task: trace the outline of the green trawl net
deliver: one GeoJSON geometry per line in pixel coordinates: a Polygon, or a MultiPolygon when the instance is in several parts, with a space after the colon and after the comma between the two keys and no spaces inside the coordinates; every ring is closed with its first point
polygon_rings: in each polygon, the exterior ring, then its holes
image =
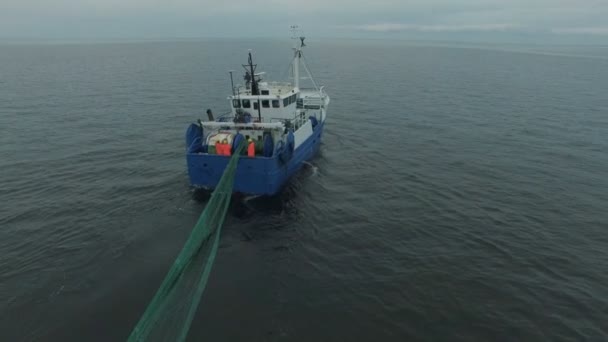
{"type": "Polygon", "coordinates": [[[191,324],[209,276],[218,248],[221,229],[230,202],[239,155],[245,144],[241,143],[231,158],[218,184],[204,210],[181,251],[158,290],[130,335],[127,341],[185,341],[191,324]]]}

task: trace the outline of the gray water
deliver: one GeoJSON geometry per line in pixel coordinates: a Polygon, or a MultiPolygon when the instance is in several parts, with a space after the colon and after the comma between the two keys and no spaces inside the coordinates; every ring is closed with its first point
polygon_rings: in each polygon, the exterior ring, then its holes
{"type": "MultiPolygon", "coordinates": [[[[375,41],[310,41],[306,56],[315,77],[332,97],[321,154],[304,167],[281,195],[270,199],[234,198],[224,229],[216,263],[191,331],[190,340],[256,341],[551,340],[608,340],[608,47],[461,45],[375,41]]],[[[204,41],[86,44],[0,45],[0,341],[99,341],[124,340],[144,310],[208,200],[188,187],[184,155],[184,129],[211,107],[217,114],[227,108],[228,69],[240,70],[249,47],[270,79],[285,77],[291,52],[287,41],[208,40],[204,41]]]]}

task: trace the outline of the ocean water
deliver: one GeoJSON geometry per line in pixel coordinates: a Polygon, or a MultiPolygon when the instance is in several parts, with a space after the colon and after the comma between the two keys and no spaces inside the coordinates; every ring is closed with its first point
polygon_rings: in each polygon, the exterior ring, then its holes
{"type": "MultiPolygon", "coordinates": [[[[608,341],[608,46],[512,46],[311,39],[306,54],[310,68],[332,98],[321,153],[303,168],[281,195],[268,199],[234,198],[223,230],[220,250],[190,334],[190,340],[252,341],[557,340],[608,341]]],[[[200,41],[82,44],[0,45],[0,341],[124,341],[146,307],[208,200],[188,187],[184,155],[184,129],[211,107],[217,114],[227,109],[229,89],[228,69],[239,70],[250,47],[259,66],[272,80],[286,77],[291,50],[289,41],[257,40],[204,40],[200,41]]]]}

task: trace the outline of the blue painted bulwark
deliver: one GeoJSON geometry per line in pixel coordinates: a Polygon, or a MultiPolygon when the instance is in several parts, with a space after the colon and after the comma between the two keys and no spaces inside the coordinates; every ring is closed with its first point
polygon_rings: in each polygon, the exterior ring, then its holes
{"type": "MultiPolygon", "coordinates": [[[[318,151],[320,144],[320,138],[324,125],[321,121],[316,126],[312,135],[294,150],[289,161],[281,162],[279,156],[268,157],[258,156],[254,158],[241,157],[238,163],[233,191],[247,194],[260,195],[273,195],[278,193],[292,176],[302,167],[304,161],[311,159],[318,151]]],[[[214,189],[218,183],[230,158],[226,156],[212,154],[187,152],[188,171],[190,182],[193,186],[214,189]]]]}

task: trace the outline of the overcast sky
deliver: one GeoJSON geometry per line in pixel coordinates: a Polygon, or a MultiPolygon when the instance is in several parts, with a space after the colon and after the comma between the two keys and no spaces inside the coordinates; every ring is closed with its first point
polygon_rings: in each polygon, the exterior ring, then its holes
{"type": "Polygon", "coordinates": [[[287,36],[289,24],[299,24],[308,36],[330,37],[429,38],[435,39],[520,40],[526,41],[543,40],[585,41],[608,42],[608,0],[370,0],[366,1],[348,0],[265,0],[255,1],[233,0],[224,1],[200,0],[0,0],[0,38],[66,39],[127,38],[218,37],[287,36]]]}

